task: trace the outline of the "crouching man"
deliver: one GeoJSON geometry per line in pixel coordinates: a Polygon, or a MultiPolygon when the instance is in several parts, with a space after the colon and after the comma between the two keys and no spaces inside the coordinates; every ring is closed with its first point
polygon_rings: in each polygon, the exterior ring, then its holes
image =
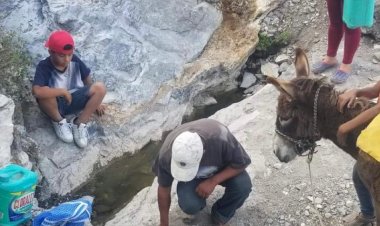
{"type": "Polygon", "coordinates": [[[251,191],[252,184],[249,175],[244,169],[252,162],[242,146],[231,133],[227,127],[217,121],[210,119],[201,119],[196,121],[183,124],[174,130],[168,135],[161,148],[159,154],[154,163],[153,170],[157,176],[159,185],[158,190],[158,202],[160,214],[160,222],[161,226],[165,226],[169,225],[169,210],[171,202],[171,186],[174,179],[178,180],[177,191],[179,206],[186,214],[194,215],[203,209],[206,205],[206,200],[214,190],[217,185],[225,186],[225,194],[212,206],[211,217],[213,222],[218,225],[222,225],[228,222],[234,215],[236,210],[241,207],[251,191]]]}

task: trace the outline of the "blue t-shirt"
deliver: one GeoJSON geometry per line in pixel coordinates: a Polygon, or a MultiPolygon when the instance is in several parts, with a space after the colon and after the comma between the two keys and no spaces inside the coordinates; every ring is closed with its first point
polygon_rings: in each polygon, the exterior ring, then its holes
{"type": "Polygon", "coordinates": [[[90,69],[75,55],[73,55],[72,59],[64,72],[60,71],[55,68],[50,59],[50,56],[43,60],[38,63],[36,70],[33,85],[43,86],[47,86],[51,88],[63,88],[69,91],[69,92],[73,92],[78,89],[84,86],[83,81],[88,77],[90,73],[90,69]]]}

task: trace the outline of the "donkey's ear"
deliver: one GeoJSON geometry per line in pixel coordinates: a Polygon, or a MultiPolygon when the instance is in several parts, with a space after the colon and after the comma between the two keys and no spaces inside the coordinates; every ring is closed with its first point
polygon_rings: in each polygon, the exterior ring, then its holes
{"type": "Polygon", "coordinates": [[[294,92],[293,85],[288,81],[279,79],[269,76],[266,77],[267,82],[275,86],[280,92],[284,94],[289,101],[291,101],[293,100],[295,95],[294,96],[294,92]]]}
{"type": "Polygon", "coordinates": [[[308,77],[310,74],[310,69],[308,59],[304,51],[300,48],[296,48],[295,50],[296,56],[295,62],[296,74],[297,77],[308,77]]]}

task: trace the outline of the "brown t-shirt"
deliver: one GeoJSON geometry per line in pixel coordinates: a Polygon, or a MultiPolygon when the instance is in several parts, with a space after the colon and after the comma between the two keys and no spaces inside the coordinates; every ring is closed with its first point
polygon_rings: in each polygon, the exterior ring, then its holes
{"type": "Polygon", "coordinates": [[[244,168],[251,163],[251,159],[241,145],[231,133],[226,126],[215,120],[211,119],[202,119],[186,123],[178,127],[170,133],[165,140],[153,165],[152,169],[158,178],[159,185],[166,187],[170,187],[174,179],[171,174],[171,149],[174,139],[180,134],[185,131],[196,132],[201,138],[203,143],[204,151],[196,178],[207,178],[219,172],[228,166],[235,168],[244,168]]]}

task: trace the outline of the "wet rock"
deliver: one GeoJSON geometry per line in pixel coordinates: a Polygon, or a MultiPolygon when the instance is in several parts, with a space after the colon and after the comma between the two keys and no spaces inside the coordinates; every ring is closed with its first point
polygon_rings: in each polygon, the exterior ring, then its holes
{"type": "Polygon", "coordinates": [[[206,94],[201,94],[203,95],[197,95],[199,96],[195,97],[194,102],[194,106],[197,107],[209,106],[210,105],[217,104],[217,100],[213,97],[210,96],[206,94]]]}

